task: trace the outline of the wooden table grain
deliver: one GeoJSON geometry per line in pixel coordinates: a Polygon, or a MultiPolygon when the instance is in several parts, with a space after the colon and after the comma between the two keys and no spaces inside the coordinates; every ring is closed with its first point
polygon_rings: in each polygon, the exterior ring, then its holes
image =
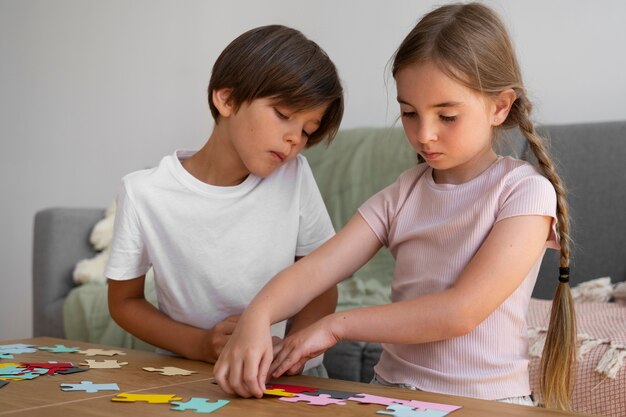
{"type": "MultiPolygon", "coordinates": [[[[16,354],[13,359],[2,359],[0,363],[37,362],[55,361],[62,362],[82,363],[87,359],[114,359],[129,364],[119,369],[91,369],[86,372],[64,375],[43,375],[32,380],[14,381],[0,389],[0,416],[56,417],[93,416],[109,417],[118,416],[178,416],[170,404],[122,403],[110,401],[118,393],[157,394],[174,394],[186,401],[192,397],[209,398],[212,402],[219,399],[230,400],[229,404],[211,413],[215,416],[257,416],[261,417],[292,416],[372,416],[377,416],[376,411],[385,410],[385,406],[360,404],[352,401],[346,401],[346,405],[315,406],[304,403],[286,403],[273,396],[266,396],[261,399],[244,399],[225,394],[212,380],[212,364],[140,351],[46,337],[4,341],[0,344],[24,343],[40,347],[61,344],[71,347],[76,346],[82,349],[97,348],[123,350],[127,355],[108,357],[101,356],[89,357],[79,353],[54,353],[40,350],[35,353],[16,354]],[[78,383],[82,381],[91,381],[96,384],[117,383],[121,391],[103,391],[94,393],[61,391],[61,383],[78,383]],[[167,365],[197,372],[188,376],[165,376],[158,373],[144,371],[144,367],[162,368],[167,365]]],[[[401,399],[415,400],[462,406],[462,408],[450,414],[450,417],[518,417],[579,416],[583,415],[453,396],[391,388],[346,381],[300,376],[281,377],[274,382],[286,384],[301,385],[325,389],[363,393],[401,399]]],[[[185,415],[191,416],[198,415],[192,411],[184,411],[185,415]]]]}

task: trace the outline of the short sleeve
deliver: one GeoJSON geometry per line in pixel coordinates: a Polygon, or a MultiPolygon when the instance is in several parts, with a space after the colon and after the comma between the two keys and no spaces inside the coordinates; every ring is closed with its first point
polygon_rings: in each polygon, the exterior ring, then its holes
{"type": "Polygon", "coordinates": [[[305,157],[298,155],[298,162],[301,166],[300,206],[298,239],[295,256],[305,256],[312,252],[333,236],[335,232],[329,215],[316,182],[309,165],[305,157]]]}
{"type": "Polygon", "coordinates": [[[400,182],[399,180],[375,194],[363,203],[358,210],[360,214],[372,230],[381,243],[387,247],[389,246],[389,239],[388,239],[393,217],[394,219],[400,197],[400,182]]]}
{"type": "Polygon", "coordinates": [[[508,218],[518,216],[533,215],[553,217],[550,236],[548,237],[546,246],[552,248],[557,249],[560,247],[558,243],[557,222],[556,209],[557,205],[555,189],[548,179],[538,174],[521,178],[512,185],[507,192],[503,194],[499,212],[495,222],[508,218]]]}
{"type": "Polygon", "coordinates": [[[135,278],[145,274],[151,266],[148,258],[140,225],[139,220],[129,194],[127,186],[126,179],[122,181],[122,185],[117,197],[117,207],[115,216],[114,233],[110,254],[105,273],[105,277],[116,280],[126,280],[135,278]]]}

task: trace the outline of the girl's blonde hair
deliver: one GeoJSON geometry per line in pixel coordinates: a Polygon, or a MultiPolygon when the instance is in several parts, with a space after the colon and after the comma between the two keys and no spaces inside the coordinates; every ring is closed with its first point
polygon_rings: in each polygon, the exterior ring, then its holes
{"type": "Polygon", "coordinates": [[[428,61],[434,63],[451,78],[471,89],[492,97],[507,89],[512,89],[517,96],[501,129],[519,128],[536,158],[541,172],[554,186],[557,196],[558,232],[561,246],[559,284],[553,301],[550,323],[542,359],[541,388],[546,407],[569,410],[571,393],[574,381],[576,350],[575,310],[568,282],[570,249],[569,220],[565,189],[545,146],[543,138],[536,132],[530,117],[532,107],[522,82],[521,73],[509,35],[502,21],[492,9],[477,3],[446,5],[426,14],[403,41],[393,57],[392,76],[406,66],[428,61]]]}

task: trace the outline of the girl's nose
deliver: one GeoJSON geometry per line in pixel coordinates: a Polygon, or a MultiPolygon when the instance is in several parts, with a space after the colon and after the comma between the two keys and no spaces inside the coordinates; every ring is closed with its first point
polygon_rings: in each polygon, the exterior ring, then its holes
{"type": "Polygon", "coordinates": [[[437,140],[437,135],[434,129],[427,125],[423,123],[419,126],[418,126],[416,138],[421,143],[427,143],[432,141],[437,140]]]}

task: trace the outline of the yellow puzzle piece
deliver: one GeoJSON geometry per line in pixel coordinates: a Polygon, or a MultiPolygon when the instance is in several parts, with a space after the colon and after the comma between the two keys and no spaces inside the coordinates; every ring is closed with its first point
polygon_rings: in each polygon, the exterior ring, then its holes
{"type": "Polygon", "coordinates": [[[153,404],[166,404],[172,401],[178,401],[182,400],[182,397],[177,397],[176,394],[141,394],[125,393],[121,393],[111,399],[112,401],[119,402],[136,402],[140,401],[147,402],[153,404]]]}

